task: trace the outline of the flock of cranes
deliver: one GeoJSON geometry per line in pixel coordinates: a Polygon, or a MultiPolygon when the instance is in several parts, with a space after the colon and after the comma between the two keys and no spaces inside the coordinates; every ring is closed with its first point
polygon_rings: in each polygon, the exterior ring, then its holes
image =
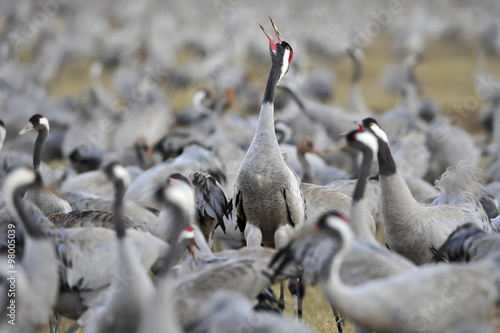
{"type": "MultiPolygon", "coordinates": [[[[232,86],[218,96],[201,89],[193,98],[194,108],[175,118],[161,92],[152,86],[138,99],[133,89],[137,73],[121,72],[116,87],[128,109],[116,113],[102,84],[100,63],[92,64],[93,84],[72,111],[30,114],[27,126],[15,128],[21,120],[9,113],[0,123],[0,306],[0,332],[39,333],[49,325],[51,332],[60,332],[61,316],[74,322],[67,332],[117,333],[306,332],[315,331],[301,321],[308,311],[302,303],[308,282],[320,284],[336,317],[338,331],[344,330],[340,316],[349,319],[357,332],[492,332],[498,329],[500,304],[500,216],[495,186],[497,181],[500,93],[481,114],[492,122],[493,141],[486,165],[486,186],[482,185],[478,150],[469,134],[450,124],[431,103],[420,100],[415,68],[422,60],[418,54],[410,54],[404,63],[399,90],[404,94],[401,104],[378,116],[365,105],[360,85],[364,54],[353,45],[345,50],[354,66],[347,109],[314,101],[287,74],[296,55],[271,18],[273,35],[260,25],[268,40],[271,65],[258,117],[231,112],[236,97],[232,86]],[[283,316],[285,283],[288,279],[298,320],[283,316]],[[66,165],[54,168],[47,164],[53,156],[64,157],[66,165]],[[34,147],[31,156],[15,150],[26,143],[34,147]],[[279,281],[281,294],[277,300],[269,287],[279,281]],[[383,227],[384,247],[375,235],[383,227]],[[216,239],[225,250],[213,252],[216,239]],[[10,132],[11,128],[19,130],[17,139],[10,132]],[[37,132],[34,146],[30,132],[37,132]]],[[[135,60],[145,62],[146,47],[140,44],[135,60]]],[[[183,80],[171,73],[171,81],[183,80]]]]}

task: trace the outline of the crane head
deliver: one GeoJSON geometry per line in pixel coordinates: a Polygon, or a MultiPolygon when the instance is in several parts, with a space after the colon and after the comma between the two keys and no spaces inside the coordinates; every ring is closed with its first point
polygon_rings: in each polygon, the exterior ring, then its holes
{"type": "Polygon", "coordinates": [[[367,130],[366,130],[360,125],[359,128],[350,132],[346,136],[346,140],[349,147],[363,151],[371,150],[374,155],[378,153],[378,143],[377,139],[374,134],[367,130]]]}
{"type": "Polygon", "coordinates": [[[196,241],[195,236],[195,232],[192,226],[188,225],[184,229],[181,233],[179,238],[181,243],[185,244],[187,250],[192,257],[196,264],[197,264],[197,260],[194,248],[200,249],[200,248],[196,241]]]}
{"type": "Polygon", "coordinates": [[[299,141],[296,146],[297,146],[297,151],[300,151],[306,153],[316,153],[317,151],[316,149],[314,140],[311,137],[307,136],[303,136],[299,141]]]}
{"type": "Polygon", "coordinates": [[[369,117],[364,119],[363,119],[362,123],[364,128],[368,130],[374,134],[377,137],[387,143],[389,143],[389,141],[386,133],[382,129],[378,122],[373,118],[369,117]]]}
{"type": "Polygon", "coordinates": [[[47,119],[43,115],[39,114],[35,114],[30,118],[28,123],[19,133],[19,135],[22,135],[28,132],[33,131],[39,131],[43,129],[49,130],[49,123],[47,119]]]}
{"type": "Polygon", "coordinates": [[[128,186],[131,182],[130,174],[128,172],[125,167],[122,166],[119,162],[115,161],[112,161],[103,167],[103,171],[110,181],[115,182],[113,183],[120,182],[124,185],[122,186],[128,187],[128,186]]]}
{"type": "Polygon", "coordinates": [[[281,70],[279,78],[280,79],[286,74],[289,68],[290,63],[293,57],[293,51],[291,46],[285,41],[283,39],[273,20],[270,18],[271,23],[275,32],[278,41],[274,41],[273,39],[263,26],[259,24],[263,32],[265,33],[269,40],[271,57],[274,65],[278,65],[281,70]]]}
{"type": "Polygon", "coordinates": [[[181,216],[186,219],[185,224],[190,223],[190,218],[195,215],[196,209],[195,194],[193,186],[186,177],[179,173],[173,173],[168,177],[166,181],[157,188],[155,195],[156,199],[162,204],[164,204],[181,216]]]}
{"type": "Polygon", "coordinates": [[[349,219],[343,214],[336,210],[329,210],[321,215],[318,220],[313,226],[313,231],[318,232],[322,232],[336,234],[336,229],[333,225],[338,222],[342,222],[341,224],[349,225],[350,223],[349,219]]]}

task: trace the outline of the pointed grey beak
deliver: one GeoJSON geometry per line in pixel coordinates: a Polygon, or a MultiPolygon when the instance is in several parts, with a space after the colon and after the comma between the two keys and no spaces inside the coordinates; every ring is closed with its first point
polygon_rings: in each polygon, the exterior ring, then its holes
{"type": "Polygon", "coordinates": [[[22,135],[26,133],[26,132],[33,131],[34,129],[34,127],[32,123],[30,121],[18,134],[18,135],[22,135]]]}

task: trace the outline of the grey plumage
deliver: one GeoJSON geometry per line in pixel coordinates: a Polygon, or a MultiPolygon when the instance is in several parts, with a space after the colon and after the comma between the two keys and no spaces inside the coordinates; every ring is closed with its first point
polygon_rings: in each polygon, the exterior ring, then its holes
{"type": "MultiPolygon", "coordinates": [[[[369,227],[365,211],[366,200],[364,193],[371,161],[376,152],[377,140],[372,134],[353,131],[347,135],[347,143],[353,148],[363,151],[364,155],[359,174],[360,177],[353,192],[353,199],[348,212],[351,217],[353,227],[356,237],[353,247],[349,251],[340,269],[341,278],[349,285],[357,285],[368,281],[393,275],[404,271],[416,269],[414,265],[408,260],[397,254],[380,247],[369,227]]],[[[292,260],[303,267],[305,277],[312,277],[316,282],[320,273],[333,253],[338,251],[338,244],[326,235],[313,233],[310,232],[317,223],[309,225],[300,236],[290,242],[286,249],[278,253],[273,260],[273,264],[280,262],[280,266],[275,270],[279,272],[284,265],[292,260]]],[[[332,211],[326,211],[317,218],[322,221],[332,211]]],[[[333,207],[336,205],[327,205],[333,207]]]]}
{"type": "Polygon", "coordinates": [[[394,163],[386,135],[374,119],[364,119],[364,126],[369,129],[378,137],[379,145],[378,157],[380,174],[380,183],[382,191],[381,202],[382,211],[384,218],[384,238],[390,249],[403,255],[417,264],[421,264],[431,261],[433,256],[431,248],[440,246],[457,226],[472,221],[489,232],[494,229],[479,200],[482,194],[482,186],[476,182],[477,178],[477,169],[469,166],[471,164],[460,164],[457,173],[462,176],[456,178],[452,177],[453,172],[447,173],[441,181],[443,204],[437,204],[441,201],[435,201],[435,205],[421,204],[414,199],[405,182],[398,172],[394,163]]]}
{"type": "Polygon", "coordinates": [[[251,144],[239,169],[234,186],[233,201],[239,228],[244,231],[248,246],[254,247],[263,245],[278,248],[284,246],[293,232],[294,227],[303,223],[305,219],[305,204],[303,196],[300,190],[300,181],[295,173],[291,170],[282,157],[274,129],[274,93],[278,82],[286,73],[293,52],[289,44],[283,41],[273,22],[273,24],[279,42],[274,42],[268,34],[272,64],[255,134],[251,144]]]}
{"type": "Polygon", "coordinates": [[[93,309],[95,311],[87,311],[87,322],[86,331],[98,333],[103,332],[135,332],[139,324],[142,315],[142,311],[154,293],[154,287],[151,280],[139,261],[137,253],[133,252],[130,244],[131,240],[127,238],[125,227],[123,223],[121,206],[126,187],[130,181],[128,173],[122,166],[112,162],[103,169],[115,185],[116,197],[114,208],[115,214],[114,222],[117,239],[116,243],[118,258],[110,288],[105,291],[104,301],[93,309]]]}
{"type": "MultiPolygon", "coordinates": [[[[25,168],[19,168],[9,173],[2,186],[2,191],[5,195],[10,212],[17,224],[17,228],[23,227],[25,234],[25,239],[22,260],[15,259],[13,264],[9,265],[7,270],[2,270],[2,281],[7,281],[6,277],[13,277],[7,272],[14,270],[15,284],[15,318],[4,318],[0,324],[0,331],[27,333],[37,333],[46,325],[51,312],[51,308],[55,305],[58,287],[57,266],[55,251],[51,242],[37,224],[23,208],[20,194],[25,186],[39,186],[40,178],[36,173],[25,168]],[[11,319],[15,319],[14,324],[6,322],[11,319]]],[[[14,298],[8,298],[10,304],[14,298]]],[[[4,294],[5,299],[8,295],[4,294]]]]}
{"type": "MultiPolygon", "coordinates": [[[[356,238],[339,270],[342,281],[349,285],[359,285],[373,280],[380,279],[407,271],[415,270],[417,268],[409,260],[380,246],[370,231],[365,212],[365,203],[364,192],[372,159],[377,150],[377,139],[370,133],[357,130],[351,132],[346,136],[348,145],[363,152],[363,160],[359,172],[359,177],[354,192],[349,214],[351,218],[353,230],[356,238]]],[[[329,264],[329,260],[339,249],[339,244],[326,234],[313,232],[332,211],[323,214],[316,223],[311,225],[292,241],[274,257],[271,265],[278,265],[274,272],[279,272],[291,262],[295,262],[303,269],[302,276],[312,278],[313,283],[320,280],[329,264]]],[[[332,303],[333,310],[337,318],[337,307],[332,303]]]]}
{"type": "Polygon", "coordinates": [[[423,330],[427,332],[450,332],[465,326],[486,326],[493,329],[496,305],[500,299],[498,284],[500,278],[498,269],[490,260],[466,265],[448,265],[428,266],[412,271],[377,280],[354,287],[345,285],[339,275],[339,268],[355,238],[347,222],[337,217],[329,217],[317,227],[342,242],[341,248],[332,261],[323,271],[322,285],[331,303],[360,326],[369,331],[398,332],[419,332],[423,330]],[[439,314],[434,309],[433,302],[439,302],[439,314]]]}
{"type": "MultiPolygon", "coordinates": [[[[352,198],[348,195],[327,187],[312,184],[302,183],[301,189],[306,201],[306,208],[308,216],[307,224],[314,223],[324,212],[331,210],[338,210],[343,214],[348,215],[351,206],[352,198]]],[[[366,222],[369,229],[374,235],[376,231],[375,222],[369,211],[365,208],[362,208],[366,217],[366,222]]]]}
{"type": "MultiPolygon", "coordinates": [[[[115,231],[99,227],[89,228],[75,228],[61,230],[53,235],[52,240],[57,252],[61,285],[56,312],[66,317],[76,320],[89,308],[97,305],[103,301],[105,292],[110,286],[116,276],[116,266],[119,256],[116,244],[117,240],[115,231]]],[[[141,265],[146,272],[163,257],[168,248],[168,244],[151,234],[136,230],[130,229],[126,231],[130,247],[139,258],[141,265]]],[[[80,325],[86,325],[86,319],[79,319],[80,325]]]]}

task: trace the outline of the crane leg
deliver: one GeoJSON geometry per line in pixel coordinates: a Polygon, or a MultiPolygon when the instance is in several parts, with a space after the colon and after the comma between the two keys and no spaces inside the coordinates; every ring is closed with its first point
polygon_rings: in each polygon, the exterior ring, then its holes
{"type": "Polygon", "coordinates": [[[80,326],[78,323],[79,322],[75,322],[75,324],[74,324],[70,327],[68,329],[65,333],[72,333],[76,331],[80,326]]]}
{"type": "Polygon", "coordinates": [[[298,304],[297,312],[298,318],[299,323],[302,322],[302,311],[303,301],[305,294],[305,284],[303,278],[301,277],[303,276],[299,277],[297,282],[298,292],[297,298],[298,304]]]}
{"type": "Polygon", "coordinates": [[[337,325],[337,329],[339,333],[343,333],[343,329],[344,319],[340,317],[340,316],[337,310],[332,308],[335,318],[336,323],[337,325]]]}
{"type": "Polygon", "coordinates": [[[49,319],[49,325],[50,331],[51,333],[55,333],[52,326],[52,318],[53,320],[52,315],[49,319]]]}
{"type": "Polygon", "coordinates": [[[58,332],[61,316],[59,314],[55,314],[57,315],[57,318],[54,329],[54,333],[57,333],[58,332]]]}
{"type": "Polygon", "coordinates": [[[302,321],[302,308],[303,300],[305,292],[305,285],[303,280],[301,276],[297,277],[299,278],[289,280],[288,288],[291,294],[292,294],[294,311],[294,315],[296,315],[298,319],[298,323],[302,321]]]}
{"type": "Polygon", "coordinates": [[[52,321],[52,315],[51,318],[49,320],[49,324],[50,332],[53,333],[57,333],[58,331],[59,326],[60,322],[60,315],[58,313],[54,313],[54,314],[56,317],[56,322],[53,328],[52,321]]]}
{"type": "Polygon", "coordinates": [[[283,312],[285,307],[284,296],[284,283],[283,280],[280,284],[280,295],[278,303],[278,308],[282,314],[283,312]]]}
{"type": "Polygon", "coordinates": [[[297,283],[298,285],[298,279],[294,279],[290,278],[288,284],[288,288],[292,296],[293,305],[294,315],[297,316],[298,316],[298,288],[297,283]]]}

